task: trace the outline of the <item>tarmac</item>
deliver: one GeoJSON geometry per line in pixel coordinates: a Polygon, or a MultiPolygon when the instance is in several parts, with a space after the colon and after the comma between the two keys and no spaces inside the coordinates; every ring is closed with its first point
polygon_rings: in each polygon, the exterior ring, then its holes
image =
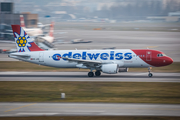
{"type": "Polygon", "coordinates": [[[107,74],[101,73],[103,74],[99,77],[88,77],[87,74],[89,72],[0,72],[0,81],[74,81],[81,82],[79,81],[88,82],[178,82],[179,84],[180,80],[180,74],[178,73],[153,73],[153,77],[148,77],[148,72],[143,73],[137,72],[129,72],[114,74],[107,74]]]}
{"type": "MultiPolygon", "coordinates": [[[[0,102],[0,117],[18,117],[41,116],[176,116],[180,117],[180,104],[157,104],[123,103],[45,103],[35,102],[31,103],[27,102],[0,102]]],[[[180,83],[180,73],[154,73],[154,77],[150,78],[146,75],[149,73],[141,73],[133,72],[121,73],[113,75],[101,74],[103,76],[90,78],[87,76],[87,72],[0,72],[0,81],[74,81],[81,82],[79,81],[88,82],[175,82],[180,83]]]]}
{"type": "Polygon", "coordinates": [[[6,117],[33,116],[180,116],[180,105],[178,104],[152,104],[122,103],[33,103],[7,102],[1,102],[0,105],[0,117],[6,117]]]}

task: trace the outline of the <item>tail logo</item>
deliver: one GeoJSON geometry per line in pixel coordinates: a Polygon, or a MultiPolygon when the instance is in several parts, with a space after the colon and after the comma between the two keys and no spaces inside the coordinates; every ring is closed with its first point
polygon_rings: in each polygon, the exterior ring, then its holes
{"type": "Polygon", "coordinates": [[[19,37],[17,41],[16,41],[19,47],[25,47],[27,42],[26,38],[24,37],[19,37]]]}
{"type": "Polygon", "coordinates": [[[17,48],[19,52],[25,52],[38,51],[42,51],[44,50],[40,48],[34,43],[33,39],[30,38],[20,25],[12,25],[12,29],[14,34],[14,37],[17,48]]]}
{"type": "Polygon", "coordinates": [[[17,45],[19,53],[20,52],[22,52],[29,51],[28,47],[27,47],[29,43],[29,46],[31,46],[28,41],[29,37],[26,33],[25,35],[25,33],[22,29],[21,27],[21,29],[20,32],[21,30],[20,35],[18,33],[14,32],[14,33],[16,37],[15,38],[17,45]]]}

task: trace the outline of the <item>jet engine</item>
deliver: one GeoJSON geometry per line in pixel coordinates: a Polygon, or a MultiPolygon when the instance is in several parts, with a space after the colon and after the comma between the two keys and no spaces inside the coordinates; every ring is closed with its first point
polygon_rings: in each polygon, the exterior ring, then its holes
{"type": "Polygon", "coordinates": [[[119,72],[128,72],[128,68],[119,68],[119,72]]]}
{"type": "Polygon", "coordinates": [[[103,73],[112,74],[116,74],[117,73],[119,68],[118,65],[119,64],[106,64],[102,65],[101,69],[103,73]]]}

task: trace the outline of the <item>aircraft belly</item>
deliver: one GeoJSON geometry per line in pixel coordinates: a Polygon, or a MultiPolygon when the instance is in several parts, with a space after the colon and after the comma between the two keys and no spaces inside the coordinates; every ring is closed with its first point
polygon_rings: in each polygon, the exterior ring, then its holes
{"type": "Polygon", "coordinates": [[[62,68],[60,67],[65,68],[76,68],[77,63],[74,62],[70,63],[67,61],[62,61],[58,64],[58,67],[62,68]]]}
{"type": "Polygon", "coordinates": [[[45,62],[47,66],[55,67],[62,68],[76,68],[77,63],[73,62],[71,63],[67,61],[62,60],[60,61],[46,60],[45,62]]]}

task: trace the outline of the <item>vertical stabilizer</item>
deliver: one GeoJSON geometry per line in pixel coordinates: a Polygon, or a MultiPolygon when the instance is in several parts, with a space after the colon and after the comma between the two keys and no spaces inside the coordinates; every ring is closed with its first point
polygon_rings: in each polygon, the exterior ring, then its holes
{"type": "Polygon", "coordinates": [[[51,22],[49,34],[49,36],[53,37],[54,27],[54,22],[51,22]]]}
{"type": "Polygon", "coordinates": [[[25,24],[23,15],[20,15],[20,23],[21,27],[25,27],[25,24]]]}
{"type": "Polygon", "coordinates": [[[43,51],[43,49],[39,48],[34,42],[27,34],[20,25],[11,25],[12,27],[13,32],[16,45],[19,52],[24,52],[39,51],[43,51]]]}

